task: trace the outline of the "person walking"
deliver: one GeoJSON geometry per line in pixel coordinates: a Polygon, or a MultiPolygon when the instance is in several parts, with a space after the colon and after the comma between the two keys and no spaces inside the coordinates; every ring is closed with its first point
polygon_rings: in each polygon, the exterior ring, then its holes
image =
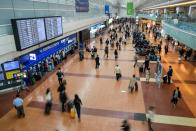
{"type": "Polygon", "coordinates": [[[56,74],[58,78],[59,84],[59,85],[64,84],[62,82],[64,74],[62,73],[61,68],[59,68],[56,74]]]}
{"type": "Polygon", "coordinates": [[[121,76],[121,71],[119,66],[117,65],[116,65],[115,69],[116,77],[117,82],[121,76]]]}
{"type": "Polygon", "coordinates": [[[13,106],[14,104],[16,111],[17,109],[17,114],[18,118],[22,117],[20,116],[25,117],[24,109],[23,106],[23,102],[22,97],[21,99],[19,94],[17,94],[15,99],[13,101],[13,106]]]}
{"type": "Polygon", "coordinates": [[[78,95],[76,93],[75,95],[74,102],[74,106],[75,106],[78,117],[78,118],[80,122],[80,113],[82,102],[78,95]]]}
{"type": "Polygon", "coordinates": [[[178,101],[178,99],[182,98],[181,92],[180,91],[178,86],[173,92],[173,95],[171,101],[173,104],[175,109],[178,101]]]}
{"type": "Polygon", "coordinates": [[[137,64],[138,59],[138,57],[139,59],[138,54],[135,53],[134,59],[135,63],[134,64],[134,69],[137,64]]]}
{"type": "Polygon", "coordinates": [[[148,110],[147,119],[149,131],[153,131],[152,124],[152,122],[154,118],[154,113],[155,115],[154,111],[154,107],[152,106],[150,106],[148,110]]]}
{"type": "Polygon", "coordinates": [[[49,88],[47,88],[46,93],[46,95],[45,100],[46,98],[45,112],[46,115],[49,115],[51,110],[52,104],[52,96],[49,88]]]}
{"type": "Polygon", "coordinates": [[[160,54],[162,49],[161,44],[159,44],[157,48],[158,48],[159,54],[160,54]]]}
{"type": "Polygon", "coordinates": [[[169,53],[168,52],[168,45],[165,45],[165,54],[169,53]]]}
{"type": "Polygon", "coordinates": [[[171,79],[173,72],[172,66],[169,66],[169,69],[167,73],[168,79],[168,84],[170,84],[171,83],[171,79]]]}
{"type": "Polygon", "coordinates": [[[116,61],[118,57],[118,52],[116,48],[114,52],[115,58],[116,61]]]}
{"type": "Polygon", "coordinates": [[[108,38],[105,42],[107,46],[109,45],[109,41],[108,38]]]}
{"type": "Polygon", "coordinates": [[[150,68],[147,68],[146,73],[146,82],[149,83],[150,77],[150,68]]]}
{"type": "Polygon", "coordinates": [[[64,90],[60,92],[60,100],[62,104],[62,112],[66,111],[65,110],[65,103],[66,103],[68,98],[67,97],[65,90],[64,90]]]}
{"type": "Polygon", "coordinates": [[[127,120],[124,120],[121,127],[122,131],[130,131],[130,126],[127,120]]]}
{"type": "Polygon", "coordinates": [[[145,71],[145,70],[149,68],[149,60],[150,59],[146,58],[144,63],[145,67],[144,68],[144,73],[145,71]]]}
{"type": "Polygon", "coordinates": [[[100,38],[100,44],[102,45],[103,44],[103,40],[101,36],[100,38]]]}
{"type": "Polygon", "coordinates": [[[108,50],[108,45],[106,45],[105,48],[104,53],[105,51],[104,56],[105,57],[106,55],[108,59],[109,48],[108,50]]]}
{"type": "Polygon", "coordinates": [[[136,78],[134,74],[133,77],[130,78],[129,87],[128,87],[130,92],[132,93],[134,89],[136,83],[136,81],[137,83],[136,78]]]}
{"type": "Polygon", "coordinates": [[[97,54],[97,57],[95,58],[96,68],[95,66],[96,69],[99,68],[100,63],[99,60],[99,56],[97,54]]]}

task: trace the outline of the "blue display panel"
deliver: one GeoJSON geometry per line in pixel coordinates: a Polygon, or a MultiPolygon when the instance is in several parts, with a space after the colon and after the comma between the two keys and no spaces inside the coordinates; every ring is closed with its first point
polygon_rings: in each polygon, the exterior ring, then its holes
{"type": "Polygon", "coordinates": [[[20,69],[20,66],[18,61],[11,61],[13,62],[8,62],[3,64],[4,69],[5,71],[9,71],[13,70],[20,69]]]}
{"type": "Polygon", "coordinates": [[[89,10],[89,0],[75,0],[76,13],[77,12],[88,12],[89,10]]]}
{"type": "Polygon", "coordinates": [[[15,38],[17,50],[23,50],[25,49],[33,46],[43,42],[46,41],[46,36],[45,29],[44,18],[34,18],[30,19],[31,18],[27,19],[13,19],[12,21],[12,25],[15,38]]]}
{"type": "Polygon", "coordinates": [[[0,73],[0,81],[3,80],[5,80],[4,75],[3,73],[0,73]]]}
{"type": "Polygon", "coordinates": [[[46,30],[47,40],[49,40],[57,37],[63,35],[62,22],[62,17],[47,17],[49,18],[45,18],[45,24],[46,30]]]}

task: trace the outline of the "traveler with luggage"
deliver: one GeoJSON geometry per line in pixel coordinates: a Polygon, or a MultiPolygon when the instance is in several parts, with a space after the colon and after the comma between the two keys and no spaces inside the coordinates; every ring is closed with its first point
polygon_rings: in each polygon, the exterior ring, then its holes
{"type": "Polygon", "coordinates": [[[131,93],[134,91],[134,88],[137,81],[136,82],[136,78],[134,74],[133,77],[130,78],[129,87],[128,88],[131,93]]]}
{"type": "Polygon", "coordinates": [[[46,95],[45,99],[46,98],[45,112],[46,115],[49,115],[51,110],[52,104],[52,96],[49,88],[47,88],[46,95]]]}
{"type": "Polygon", "coordinates": [[[20,116],[25,117],[24,109],[23,106],[23,102],[22,97],[21,99],[19,94],[17,94],[15,99],[13,100],[13,104],[14,104],[16,111],[17,109],[17,114],[18,118],[22,117],[20,116]]]}
{"type": "Polygon", "coordinates": [[[96,69],[99,68],[100,63],[99,60],[99,56],[97,54],[97,57],[95,58],[96,68],[95,66],[96,69]]]}
{"type": "Polygon", "coordinates": [[[79,122],[80,120],[80,113],[82,102],[78,95],[76,93],[75,95],[74,102],[73,102],[78,116],[79,122]]]}
{"type": "Polygon", "coordinates": [[[121,76],[121,71],[119,66],[117,65],[116,65],[115,69],[116,77],[117,82],[121,76]]]}
{"type": "Polygon", "coordinates": [[[180,100],[182,97],[181,93],[179,89],[179,87],[177,87],[173,92],[173,96],[171,100],[171,101],[174,105],[174,107],[175,109],[178,101],[179,98],[180,100]]]}
{"type": "Polygon", "coordinates": [[[118,57],[118,52],[116,48],[114,52],[115,58],[116,61],[118,57]]]}
{"type": "Polygon", "coordinates": [[[58,78],[59,84],[59,85],[64,84],[62,82],[64,74],[63,73],[61,70],[61,68],[59,68],[56,74],[58,78]]]}

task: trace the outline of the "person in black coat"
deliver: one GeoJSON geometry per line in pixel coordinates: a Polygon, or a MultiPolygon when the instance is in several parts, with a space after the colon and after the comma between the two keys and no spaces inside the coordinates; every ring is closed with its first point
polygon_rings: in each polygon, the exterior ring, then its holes
{"type": "Polygon", "coordinates": [[[114,52],[115,58],[116,61],[118,57],[118,52],[116,48],[114,52]]]}
{"type": "Polygon", "coordinates": [[[165,54],[169,53],[168,52],[168,45],[165,45],[165,54]]]}
{"type": "Polygon", "coordinates": [[[126,121],[128,120],[124,120],[122,125],[121,128],[123,131],[130,131],[130,126],[128,122],[126,121]]]}
{"type": "Polygon", "coordinates": [[[167,73],[168,79],[168,84],[170,84],[171,83],[171,79],[173,72],[172,66],[169,66],[169,69],[167,73]]]}
{"type": "Polygon", "coordinates": [[[179,98],[183,98],[182,97],[181,93],[178,86],[173,92],[172,100],[171,101],[174,105],[174,109],[176,106],[179,98]]]}
{"type": "Polygon", "coordinates": [[[67,101],[67,96],[65,92],[65,90],[64,90],[60,92],[60,100],[62,104],[62,112],[66,111],[65,110],[65,104],[67,101]]]}
{"type": "Polygon", "coordinates": [[[96,59],[95,57],[96,67],[95,66],[96,69],[99,68],[100,63],[99,62],[99,56],[97,55],[96,59]]]}
{"type": "Polygon", "coordinates": [[[79,122],[80,120],[80,113],[82,102],[78,95],[76,93],[75,95],[74,102],[73,102],[76,109],[76,111],[78,116],[79,122]]]}
{"type": "Polygon", "coordinates": [[[145,70],[149,68],[149,61],[150,63],[149,59],[146,58],[145,62],[144,63],[145,67],[144,68],[144,73],[145,71],[145,70]]]}

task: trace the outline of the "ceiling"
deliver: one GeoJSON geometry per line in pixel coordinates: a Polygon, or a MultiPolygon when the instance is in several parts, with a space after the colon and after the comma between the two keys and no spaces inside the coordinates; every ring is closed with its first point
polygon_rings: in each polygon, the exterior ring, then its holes
{"type": "Polygon", "coordinates": [[[119,3],[122,7],[126,7],[126,3],[129,2],[133,2],[134,4],[134,8],[136,9],[140,9],[151,6],[162,3],[170,1],[174,1],[172,0],[105,0],[109,2],[110,2],[114,5],[118,5],[119,7],[119,3]]]}

